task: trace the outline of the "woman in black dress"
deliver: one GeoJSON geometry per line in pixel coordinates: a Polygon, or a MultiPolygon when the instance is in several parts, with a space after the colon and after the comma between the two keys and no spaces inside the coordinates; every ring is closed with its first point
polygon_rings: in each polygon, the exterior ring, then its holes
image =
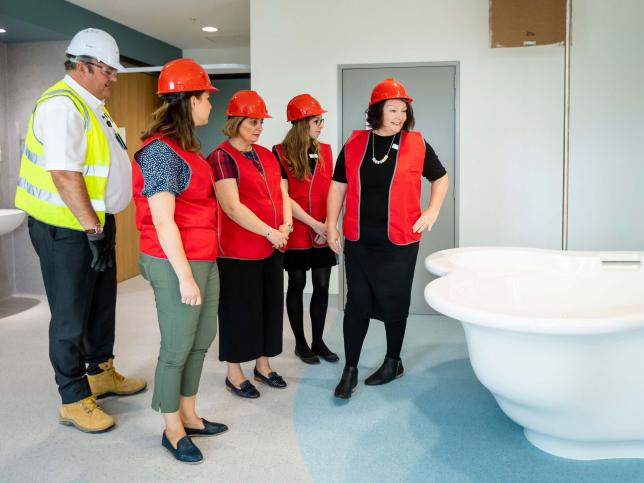
{"type": "Polygon", "coordinates": [[[385,384],[402,375],[404,371],[400,356],[409,309],[414,270],[422,231],[431,229],[437,218],[448,188],[448,176],[431,146],[423,139],[421,133],[412,131],[414,124],[412,101],[399,81],[390,77],[378,83],[373,89],[367,119],[373,130],[355,131],[346,143],[338,157],[328,197],[327,236],[329,246],[338,254],[342,248],[337,224],[340,211],[346,200],[343,229],[346,242],[344,250],[348,293],[343,325],[346,362],[341,379],[335,390],[335,397],[349,399],[356,386],[360,351],[372,317],[385,322],[387,353],[381,367],[364,381],[368,385],[385,384]],[[421,176],[431,182],[431,195],[429,205],[423,212],[420,206],[421,176]]]}
{"type": "Polygon", "coordinates": [[[288,191],[291,202],[293,217],[293,232],[289,237],[284,258],[284,267],[288,274],[288,285],[286,297],[287,311],[296,342],[295,355],[307,364],[319,364],[319,356],[330,362],[337,362],[340,358],[325,345],[322,337],[327,313],[329,284],[331,268],[337,264],[337,258],[328,246],[326,238],[326,219],[327,197],[333,171],[333,159],[330,145],[317,141],[325,124],[322,115],[326,112],[317,100],[308,94],[301,94],[290,100],[287,106],[287,120],[293,124],[281,144],[274,146],[273,152],[280,162],[283,178],[288,178],[288,191]],[[304,333],[303,320],[303,295],[307,270],[311,270],[313,289],[310,305],[310,315],[312,327],[312,347],[308,346],[304,333]]]}

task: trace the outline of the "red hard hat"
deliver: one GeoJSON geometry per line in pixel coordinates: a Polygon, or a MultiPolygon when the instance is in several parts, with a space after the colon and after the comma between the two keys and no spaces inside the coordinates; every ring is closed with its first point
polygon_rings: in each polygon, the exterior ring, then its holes
{"type": "Polygon", "coordinates": [[[406,92],[405,87],[396,78],[388,78],[381,81],[373,88],[369,105],[370,106],[380,101],[390,99],[403,99],[412,102],[413,98],[409,97],[406,92]]]}
{"type": "Polygon", "coordinates": [[[322,108],[322,107],[318,101],[308,93],[304,93],[294,97],[289,102],[287,106],[287,121],[290,122],[305,118],[319,115],[328,112],[322,108]]]}
{"type": "Polygon", "coordinates": [[[173,60],[165,64],[160,73],[158,81],[158,89],[157,94],[165,94],[181,92],[200,91],[206,91],[215,92],[219,90],[213,86],[207,73],[195,60],[188,58],[182,58],[173,60]]]}
{"type": "Polygon", "coordinates": [[[265,103],[256,91],[252,90],[240,90],[235,93],[230,100],[225,114],[228,116],[237,116],[255,118],[272,118],[268,113],[265,103]]]}

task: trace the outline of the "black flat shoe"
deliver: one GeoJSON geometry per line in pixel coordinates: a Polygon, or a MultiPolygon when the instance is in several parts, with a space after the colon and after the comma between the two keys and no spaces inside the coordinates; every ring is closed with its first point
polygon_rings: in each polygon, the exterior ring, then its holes
{"type": "Polygon", "coordinates": [[[326,362],[339,362],[339,356],[333,352],[322,342],[317,345],[312,345],[312,352],[323,358],[326,362]]]}
{"type": "Polygon", "coordinates": [[[185,431],[187,435],[192,437],[199,436],[212,436],[223,433],[229,429],[225,424],[214,422],[210,422],[201,417],[201,419],[205,427],[200,429],[196,428],[192,428],[184,427],[185,431]]]}
{"type": "Polygon", "coordinates": [[[263,375],[254,367],[254,377],[255,381],[265,383],[271,387],[278,388],[282,389],[287,387],[287,384],[280,375],[275,372],[270,372],[267,377],[263,375]]]}
{"type": "Polygon", "coordinates": [[[318,356],[314,353],[306,346],[301,347],[296,345],[294,354],[301,359],[304,363],[311,364],[319,364],[320,362],[318,356]]]}
{"type": "Polygon", "coordinates": [[[176,459],[181,462],[189,464],[198,464],[203,462],[203,455],[199,449],[188,436],[185,436],[178,441],[176,450],[163,432],[162,446],[166,448],[173,456],[176,459]]]}
{"type": "Polygon", "coordinates": [[[401,360],[392,358],[385,357],[384,361],[378,370],[368,377],[365,381],[365,385],[381,385],[386,384],[403,375],[404,369],[401,360]]]}
{"type": "Polygon", "coordinates": [[[233,385],[227,377],[225,381],[227,390],[240,397],[245,398],[250,398],[252,399],[260,397],[260,393],[250,381],[246,380],[240,384],[240,387],[238,388],[233,385]]]}
{"type": "Polygon", "coordinates": [[[339,383],[335,389],[335,397],[343,399],[347,399],[351,398],[352,394],[355,389],[357,385],[357,379],[358,371],[357,367],[349,366],[345,366],[339,383]]]}

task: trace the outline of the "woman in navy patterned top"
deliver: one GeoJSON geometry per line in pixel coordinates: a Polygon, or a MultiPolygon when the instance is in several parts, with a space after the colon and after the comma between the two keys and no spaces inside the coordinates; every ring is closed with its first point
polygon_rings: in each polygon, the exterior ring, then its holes
{"type": "Polygon", "coordinates": [[[224,424],[207,421],[197,415],[195,405],[205,355],[216,335],[219,292],[219,280],[217,264],[217,212],[212,171],[200,151],[194,128],[207,123],[211,108],[209,93],[216,91],[203,68],[191,59],[178,59],[165,65],[159,78],[159,93],[164,103],[154,114],[154,120],[143,136],[144,145],[135,155],[133,166],[133,191],[136,208],[137,227],[140,232],[140,252],[139,264],[142,274],[150,283],[154,291],[161,337],[161,345],[156,369],[152,408],[162,413],[165,425],[161,443],[179,461],[193,463],[202,462],[203,456],[190,437],[194,435],[213,435],[228,429],[224,424]]]}

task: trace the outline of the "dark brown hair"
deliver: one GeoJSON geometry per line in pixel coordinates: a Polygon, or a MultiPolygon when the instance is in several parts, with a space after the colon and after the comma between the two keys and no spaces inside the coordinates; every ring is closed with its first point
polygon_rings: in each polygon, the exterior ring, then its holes
{"type": "Polygon", "coordinates": [[[153,120],[141,137],[142,140],[155,135],[162,134],[171,138],[177,141],[181,148],[187,151],[197,152],[201,148],[200,143],[197,137],[194,122],[192,116],[192,110],[190,100],[193,96],[199,99],[204,91],[191,91],[189,92],[182,92],[160,95],[164,103],[153,114],[153,120]]]}
{"type": "Polygon", "coordinates": [[[310,127],[309,122],[312,117],[307,117],[293,122],[291,128],[286,135],[282,143],[284,160],[288,168],[296,179],[303,180],[307,178],[311,173],[309,159],[309,152],[311,147],[313,147],[318,156],[318,163],[320,160],[319,142],[310,136],[310,127]]]}
{"type": "MultiPolygon", "coordinates": [[[[383,118],[383,112],[384,106],[387,100],[383,100],[369,106],[367,113],[367,121],[373,130],[378,129],[382,126],[383,118]]],[[[413,109],[410,103],[404,99],[397,99],[403,101],[406,105],[406,120],[401,130],[408,131],[412,130],[415,124],[413,109]]]]}

